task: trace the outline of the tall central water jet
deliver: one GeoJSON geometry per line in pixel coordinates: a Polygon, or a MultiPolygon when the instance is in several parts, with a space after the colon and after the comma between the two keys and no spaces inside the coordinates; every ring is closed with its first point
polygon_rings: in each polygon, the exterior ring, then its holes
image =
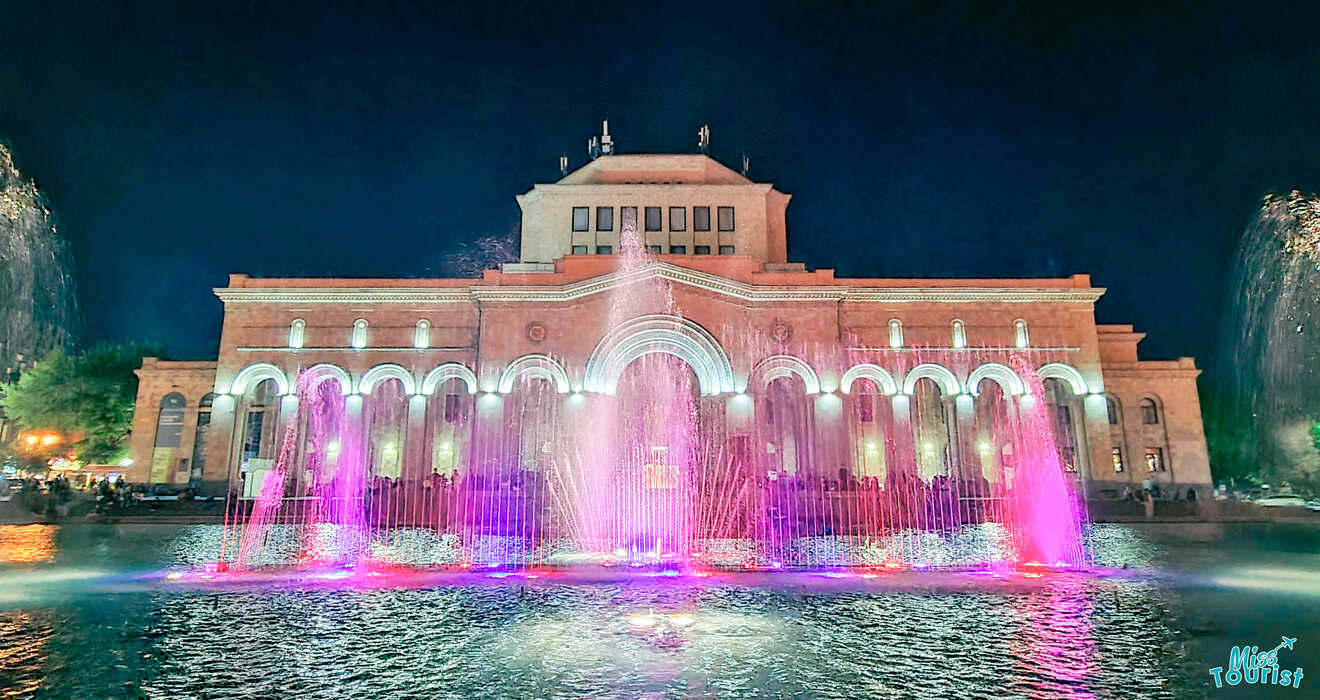
{"type": "MultiPolygon", "coordinates": [[[[587,551],[625,559],[634,563],[686,558],[691,548],[698,459],[698,420],[693,372],[659,344],[632,348],[631,355],[636,356],[622,371],[613,393],[591,397],[589,429],[579,434],[578,469],[584,471],[582,501],[576,504],[585,521],[585,540],[578,543],[587,551]]],[[[642,276],[637,274],[653,262],[640,241],[635,222],[624,222],[620,234],[619,277],[632,282],[618,285],[609,292],[607,332],[637,318],[654,315],[681,316],[667,282],[658,276],[642,276]]]]}

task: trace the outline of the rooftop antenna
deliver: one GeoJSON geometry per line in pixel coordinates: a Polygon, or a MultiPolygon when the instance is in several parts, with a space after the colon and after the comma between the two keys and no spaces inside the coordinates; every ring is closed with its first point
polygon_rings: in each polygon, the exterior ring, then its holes
{"type": "Polygon", "coordinates": [[[698,147],[702,154],[709,154],[710,140],[710,129],[708,124],[703,124],[698,130],[698,147]]]}
{"type": "Polygon", "coordinates": [[[748,155],[744,153],[742,156],[742,165],[741,174],[745,177],[747,177],[749,172],[750,162],[748,155]]]}
{"type": "Polygon", "coordinates": [[[589,158],[594,160],[601,155],[601,149],[598,137],[593,136],[587,140],[587,149],[589,158]]]}
{"type": "Polygon", "coordinates": [[[614,155],[614,146],[612,138],[609,133],[608,128],[608,120],[603,120],[602,125],[602,134],[600,138],[600,155],[614,155]]]}
{"type": "Polygon", "coordinates": [[[559,159],[559,166],[561,174],[561,177],[566,176],[568,169],[568,158],[566,154],[562,154],[559,159]]]}

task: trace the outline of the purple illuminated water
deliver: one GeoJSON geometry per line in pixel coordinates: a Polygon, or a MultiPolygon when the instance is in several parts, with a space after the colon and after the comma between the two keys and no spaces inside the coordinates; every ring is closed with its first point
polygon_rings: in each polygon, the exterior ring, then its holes
{"type": "MultiPolygon", "coordinates": [[[[283,440],[253,499],[231,496],[222,560],[236,570],[269,566],[356,567],[379,562],[411,566],[514,567],[580,564],[773,569],[850,566],[897,568],[1004,566],[1085,567],[1076,472],[1077,447],[1067,443],[1072,420],[1033,368],[1063,358],[1045,351],[961,348],[826,348],[798,341],[775,329],[721,329],[720,342],[732,357],[798,357],[818,368],[872,363],[904,373],[924,363],[937,363],[963,375],[984,362],[1008,363],[1024,384],[1025,394],[1016,397],[988,378],[970,394],[953,395],[934,378],[919,379],[910,395],[888,396],[871,378],[855,380],[846,395],[824,386],[816,394],[792,371],[753,373],[737,391],[703,395],[698,376],[670,345],[649,339],[621,370],[611,391],[563,394],[544,376],[525,373],[509,392],[472,395],[455,379],[429,396],[410,396],[397,379],[383,381],[366,395],[346,395],[333,373],[309,369],[299,379],[296,406],[281,414],[283,440]]],[[[612,290],[606,327],[617,328],[643,318],[686,319],[667,281],[654,275],[612,290]]],[[[626,230],[619,260],[624,275],[654,263],[626,230]]]]}

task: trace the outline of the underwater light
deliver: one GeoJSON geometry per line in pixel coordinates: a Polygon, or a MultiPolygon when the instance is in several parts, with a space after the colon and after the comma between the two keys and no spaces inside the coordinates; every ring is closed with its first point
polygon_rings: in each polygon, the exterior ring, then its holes
{"type": "Polygon", "coordinates": [[[169,572],[165,577],[167,580],[174,581],[178,580],[182,578],[182,574],[179,572],[169,572]]]}
{"type": "Polygon", "coordinates": [[[643,614],[633,615],[628,618],[628,623],[634,627],[643,628],[652,627],[656,622],[654,615],[647,613],[649,614],[643,614]]]}

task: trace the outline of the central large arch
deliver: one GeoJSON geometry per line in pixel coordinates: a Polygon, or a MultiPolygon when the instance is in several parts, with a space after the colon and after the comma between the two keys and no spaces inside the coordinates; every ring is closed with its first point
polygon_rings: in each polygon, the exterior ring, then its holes
{"type": "Polygon", "coordinates": [[[584,381],[584,390],[614,395],[621,373],[630,363],[644,355],[657,352],[673,355],[687,363],[695,371],[702,396],[731,392],[735,390],[734,374],[728,357],[712,335],[695,322],[678,316],[656,314],[635,318],[615,328],[604,336],[593,351],[587,363],[584,381]]]}

